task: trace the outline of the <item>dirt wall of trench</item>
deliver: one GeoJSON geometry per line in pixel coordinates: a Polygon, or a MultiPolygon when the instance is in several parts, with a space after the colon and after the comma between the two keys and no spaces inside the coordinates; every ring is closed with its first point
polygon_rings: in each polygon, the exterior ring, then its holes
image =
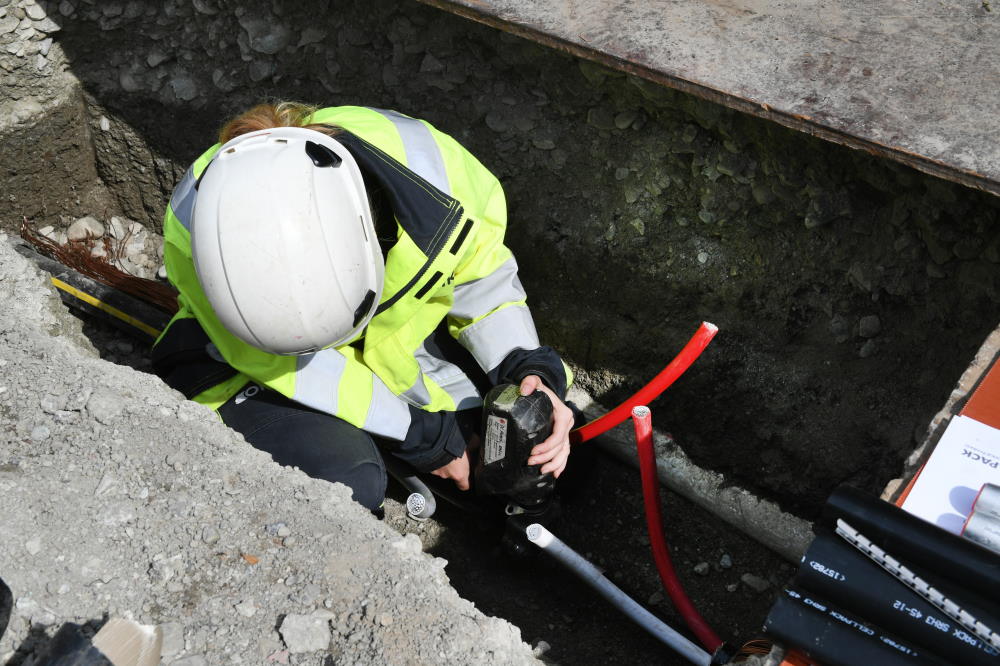
{"type": "MultiPolygon", "coordinates": [[[[541,335],[579,369],[578,382],[609,404],[625,397],[667,362],[703,318],[718,324],[722,332],[701,361],[653,410],[657,425],[668,428],[699,465],[717,470],[809,517],[834,485],[848,480],[877,492],[892,477],[980,343],[997,322],[1000,200],[574,58],[418,4],[382,0],[304,3],[224,0],[96,2],[39,0],[37,5],[58,29],[26,36],[34,44],[55,37],[48,54],[50,77],[22,95],[62,85],[55,72],[65,70],[81,81],[79,124],[83,170],[73,177],[97,187],[105,209],[156,226],[173,183],[196,155],[210,144],[224,118],[262,99],[296,99],[325,105],[356,104],[391,108],[428,119],[469,147],[505,184],[510,212],[508,242],[517,255],[541,335]]],[[[26,213],[38,226],[92,210],[96,204],[64,196],[43,206],[45,172],[28,166],[39,154],[17,159],[26,195],[0,203],[0,222],[8,229],[26,213]]],[[[8,78],[21,76],[11,62],[37,61],[1,50],[25,33],[22,25],[0,37],[0,64],[8,78]]]]}

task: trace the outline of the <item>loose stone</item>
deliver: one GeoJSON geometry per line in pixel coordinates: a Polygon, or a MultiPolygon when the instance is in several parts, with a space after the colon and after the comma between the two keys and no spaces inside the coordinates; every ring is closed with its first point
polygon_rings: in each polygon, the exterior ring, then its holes
{"type": "Polygon", "coordinates": [[[45,34],[51,34],[60,31],[61,27],[50,18],[44,17],[40,20],[36,20],[32,27],[39,32],[45,34]]]}
{"type": "Polygon", "coordinates": [[[243,617],[252,617],[257,613],[257,608],[251,601],[245,600],[235,606],[236,611],[243,617]]]}
{"type": "Polygon", "coordinates": [[[768,580],[767,580],[751,573],[744,573],[740,579],[743,583],[756,592],[762,593],[772,586],[768,580]]]}
{"type": "Polygon", "coordinates": [[[279,630],[287,648],[293,654],[325,650],[328,646],[331,638],[328,619],[326,615],[306,615],[288,614],[283,620],[279,630]]]}
{"type": "Polygon", "coordinates": [[[45,10],[40,6],[36,4],[30,4],[23,8],[26,14],[30,19],[38,21],[46,18],[45,10]]]}
{"type": "Polygon", "coordinates": [[[859,324],[859,335],[864,338],[872,338],[878,335],[881,331],[881,325],[879,317],[876,315],[869,315],[861,318],[859,324]]]}
{"type": "Polygon", "coordinates": [[[486,125],[493,131],[499,133],[505,132],[508,128],[508,124],[501,114],[494,112],[489,112],[485,118],[486,125]]]}
{"type": "Polygon", "coordinates": [[[170,657],[183,651],[184,647],[184,628],[182,624],[178,622],[170,622],[159,625],[162,632],[162,638],[161,657],[170,657]]]}
{"type": "Polygon", "coordinates": [[[638,113],[634,111],[626,111],[616,115],[614,119],[615,128],[622,130],[629,128],[635,121],[638,116],[638,113]]]}
{"type": "Polygon", "coordinates": [[[605,130],[611,130],[616,128],[614,117],[610,111],[602,107],[595,107],[588,110],[587,121],[588,124],[598,129],[605,130]]]}
{"type": "Polygon", "coordinates": [[[158,66],[170,58],[169,54],[157,49],[152,50],[146,58],[147,65],[152,68],[158,66]]]}
{"type": "Polygon", "coordinates": [[[862,345],[858,353],[859,357],[864,358],[868,358],[874,355],[877,349],[877,344],[875,340],[869,339],[862,345]]]}
{"type": "Polygon", "coordinates": [[[430,53],[426,53],[422,61],[420,68],[420,72],[425,73],[438,73],[444,71],[444,65],[430,53]]]}
{"type": "Polygon", "coordinates": [[[49,414],[54,414],[64,409],[66,402],[66,395],[61,395],[47,394],[42,397],[39,403],[43,411],[49,414]]]}
{"type": "MultiPolygon", "coordinates": [[[[91,216],[86,216],[75,221],[67,230],[67,236],[69,240],[74,241],[84,240],[90,238],[101,238],[105,233],[105,229],[103,224],[91,216]]],[[[102,122],[107,120],[102,117],[102,122]]]]}
{"type": "Polygon", "coordinates": [[[116,419],[122,412],[124,408],[122,397],[109,389],[99,388],[91,394],[90,398],[86,401],[86,408],[89,414],[101,423],[107,425],[116,419]]]}
{"type": "Polygon", "coordinates": [[[128,222],[118,217],[112,217],[108,225],[108,232],[113,239],[121,241],[125,237],[128,232],[128,222]]]}

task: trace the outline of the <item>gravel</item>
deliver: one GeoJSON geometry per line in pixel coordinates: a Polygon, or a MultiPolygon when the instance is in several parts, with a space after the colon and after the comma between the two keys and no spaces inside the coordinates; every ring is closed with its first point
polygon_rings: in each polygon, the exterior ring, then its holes
{"type": "Polygon", "coordinates": [[[518,630],[502,620],[485,617],[451,588],[441,560],[423,553],[417,537],[404,538],[352,502],[348,488],[311,479],[295,470],[279,466],[222,425],[212,411],[185,400],[152,376],[96,358],[92,349],[80,344],[79,322],[66,313],[45,279],[0,236],[0,388],[0,487],[5,509],[0,528],[0,573],[15,595],[15,610],[0,643],[0,663],[28,664],[59,626],[70,621],[97,627],[105,617],[123,616],[159,626],[164,634],[163,664],[287,663],[449,663],[505,664],[534,662],[531,648],[522,642],[518,630]]]}

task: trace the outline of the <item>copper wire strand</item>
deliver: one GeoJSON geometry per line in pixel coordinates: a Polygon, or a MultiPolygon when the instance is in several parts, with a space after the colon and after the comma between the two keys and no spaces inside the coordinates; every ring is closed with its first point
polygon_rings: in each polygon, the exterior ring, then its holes
{"type": "Polygon", "coordinates": [[[738,663],[746,661],[749,657],[754,656],[766,655],[770,653],[772,648],[772,642],[766,639],[757,638],[749,641],[744,644],[736,654],[733,659],[734,663],[738,663]]]}
{"type": "Polygon", "coordinates": [[[29,226],[27,218],[23,217],[20,231],[22,238],[36,248],[39,252],[100,283],[139,299],[168,314],[174,314],[179,310],[176,291],[170,286],[157,281],[138,277],[122,270],[116,263],[122,261],[123,247],[132,234],[131,229],[127,230],[122,242],[116,246],[106,237],[102,239],[106,253],[105,257],[93,257],[87,240],[69,241],[63,246],[38,233],[29,226]]]}

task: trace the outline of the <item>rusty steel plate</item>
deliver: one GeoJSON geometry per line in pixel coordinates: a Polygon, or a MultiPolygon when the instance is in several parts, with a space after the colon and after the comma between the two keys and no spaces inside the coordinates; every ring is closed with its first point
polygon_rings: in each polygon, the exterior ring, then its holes
{"type": "Polygon", "coordinates": [[[877,2],[867,0],[490,0],[418,0],[428,4],[698,96],[833,141],[888,157],[932,174],[1000,195],[1000,0],[991,8],[989,0],[877,2]]]}

